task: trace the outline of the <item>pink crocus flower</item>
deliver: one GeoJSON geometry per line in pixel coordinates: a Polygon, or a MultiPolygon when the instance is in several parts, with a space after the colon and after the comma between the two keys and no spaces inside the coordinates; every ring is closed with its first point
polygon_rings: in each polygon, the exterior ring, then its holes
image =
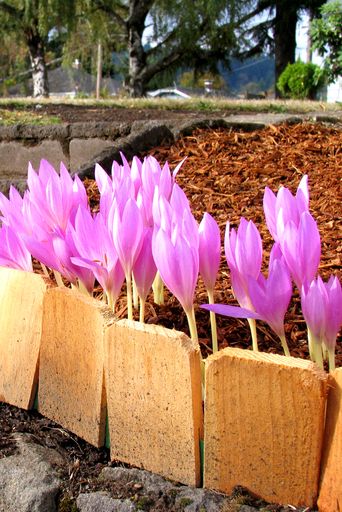
{"type": "Polygon", "coordinates": [[[12,227],[4,224],[0,229],[0,266],[24,270],[24,271],[33,272],[31,255],[20,236],[12,227]]]}
{"type": "Polygon", "coordinates": [[[284,351],[285,355],[290,355],[285,337],[284,328],[284,317],[290,301],[292,293],[292,288],[290,275],[287,267],[282,257],[279,257],[279,249],[276,244],[271,252],[268,278],[266,278],[260,273],[258,277],[249,276],[247,279],[247,293],[252,307],[248,308],[219,304],[209,305],[202,305],[201,307],[219,314],[236,318],[246,318],[252,320],[260,319],[268,323],[280,338],[284,351]]]}
{"type": "Polygon", "coordinates": [[[280,242],[281,249],[286,263],[299,290],[301,290],[302,286],[307,286],[313,279],[317,272],[319,264],[321,250],[320,237],[317,224],[311,215],[307,210],[301,214],[298,226],[291,220],[284,226],[284,230],[282,238],[280,242]]]}
{"type": "Polygon", "coordinates": [[[188,319],[192,338],[197,340],[197,333],[193,305],[195,289],[197,281],[199,269],[199,257],[198,252],[199,248],[198,231],[197,227],[191,234],[188,227],[195,224],[195,220],[188,217],[192,215],[187,209],[182,212],[173,212],[173,216],[170,230],[166,231],[156,225],[152,241],[152,250],[154,259],[158,270],[164,283],[179,301],[184,309],[188,319]]]}
{"type": "Polygon", "coordinates": [[[72,284],[78,285],[81,291],[85,291],[91,295],[93,290],[95,277],[92,270],[78,265],[73,262],[73,258],[78,257],[79,255],[74,242],[72,234],[72,226],[70,223],[63,237],[56,235],[53,236],[52,241],[53,248],[56,260],[56,265],[55,269],[72,284]]]}
{"type": "Polygon", "coordinates": [[[133,267],[133,275],[140,301],[140,321],[144,322],[144,314],[146,298],[151,288],[156,275],[157,270],[152,253],[152,239],[153,229],[145,226],[142,237],[143,240],[141,249],[133,267]]]}
{"type": "Polygon", "coordinates": [[[269,274],[267,280],[261,273],[257,280],[249,278],[248,288],[250,297],[255,311],[259,314],[261,319],[268,323],[281,340],[285,355],[290,355],[285,337],[284,326],[284,319],[292,294],[292,287],[290,274],[286,265],[283,259],[274,259],[270,265],[269,270],[269,274]]]}
{"type": "Polygon", "coordinates": [[[73,221],[78,207],[81,203],[87,208],[88,202],[86,192],[83,184],[77,176],[73,180],[63,164],[60,167],[60,176],[46,160],[42,160],[40,164],[38,175],[34,170],[31,164],[29,164],[28,175],[28,192],[26,198],[31,204],[32,223],[33,225],[37,222],[41,224],[43,218],[50,231],[62,235],[65,231],[69,220],[73,221]]]}
{"type": "Polygon", "coordinates": [[[330,276],[329,280],[325,285],[327,291],[328,297],[328,307],[326,317],[326,322],[324,336],[324,342],[328,349],[329,350],[335,350],[336,340],[340,327],[342,323],[342,290],[340,282],[336,276],[330,276]]]}
{"type": "Polygon", "coordinates": [[[221,244],[220,231],[216,221],[210,214],[206,212],[203,217],[198,229],[199,237],[199,271],[203,279],[205,285],[208,290],[213,291],[219,269],[220,261],[221,244]]]}
{"type": "Polygon", "coordinates": [[[296,227],[298,226],[301,214],[305,211],[308,211],[309,205],[308,176],[304,175],[301,180],[295,196],[294,197],[288,188],[281,186],[276,196],[267,186],[265,189],[263,201],[264,211],[267,225],[270,232],[275,241],[279,242],[282,237],[282,231],[287,222],[292,221],[296,227]],[[279,216],[282,216],[282,221],[279,225],[279,216]]]}
{"type": "MultiPolygon", "coordinates": [[[[207,290],[209,302],[210,304],[214,303],[214,289],[217,276],[219,270],[220,260],[221,244],[220,231],[216,221],[214,219],[210,214],[206,212],[203,217],[198,229],[199,237],[199,271],[207,290]]],[[[212,341],[213,353],[218,350],[216,318],[214,312],[210,312],[210,316],[212,337],[212,341]]]]}
{"type": "MultiPolygon", "coordinates": [[[[253,310],[253,306],[249,295],[248,286],[248,278],[257,279],[260,275],[262,259],[262,244],[261,237],[257,228],[252,221],[248,221],[244,218],[241,218],[239,227],[237,233],[235,229],[230,230],[230,225],[228,221],[225,234],[225,253],[228,265],[231,272],[231,280],[233,292],[241,307],[247,310],[253,310]]],[[[256,327],[254,318],[251,315],[248,320],[252,336],[253,348],[256,352],[258,349],[256,327]]]]}
{"type": "Polygon", "coordinates": [[[100,213],[94,216],[85,208],[80,207],[76,214],[75,227],[71,232],[74,243],[79,255],[71,258],[72,263],[80,267],[84,267],[90,269],[105,292],[109,306],[114,310],[116,301],[120,293],[125,277],[122,267],[116,252],[111,234],[100,213]]]}
{"type": "Polygon", "coordinates": [[[312,359],[323,368],[322,350],[327,349],[329,357],[329,367],[332,371],[335,366],[334,359],[336,339],[338,332],[342,322],[342,292],[340,284],[337,277],[331,276],[328,282],[324,283],[320,276],[319,276],[311,282],[309,286],[302,287],[301,294],[301,301],[303,314],[308,327],[308,334],[310,354],[312,359]]]}
{"type": "Polygon", "coordinates": [[[23,233],[28,230],[27,223],[23,210],[23,205],[24,201],[23,198],[17,190],[16,188],[11,185],[9,191],[9,197],[7,198],[4,194],[0,192],[0,203],[1,221],[5,224],[12,227],[17,233],[23,233]]]}
{"type": "Polygon", "coordinates": [[[132,302],[132,292],[131,287],[132,285],[131,276],[133,268],[142,246],[143,240],[143,224],[140,211],[135,201],[130,198],[126,203],[121,214],[119,208],[115,207],[113,217],[112,229],[111,231],[115,248],[126,277],[127,290],[128,318],[133,319],[132,302]]]}

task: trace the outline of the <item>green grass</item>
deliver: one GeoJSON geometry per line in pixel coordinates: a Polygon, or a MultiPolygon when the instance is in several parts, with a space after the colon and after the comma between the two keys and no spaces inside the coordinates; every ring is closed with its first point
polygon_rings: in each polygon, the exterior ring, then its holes
{"type": "Polygon", "coordinates": [[[178,100],[147,98],[132,99],[123,97],[97,100],[93,98],[81,99],[53,98],[36,100],[38,99],[27,98],[17,99],[0,98],[0,124],[52,124],[60,122],[57,116],[48,116],[39,112],[31,112],[29,109],[36,105],[54,104],[59,105],[73,105],[87,107],[107,107],[127,109],[133,108],[140,109],[185,110],[196,110],[204,113],[227,112],[227,115],[233,113],[278,113],[305,114],[311,112],[333,113],[342,112],[341,104],[335,103],[327,103],[315,101],[283,100],[273,100],[269,99],[259,100],[229,99],[221,97],[215,98],[195,97],[188,100],[178,100]],[[4,106],[13,109],[5,110],[4,106]]]}
{"type": "Polygon", "coordinates": [[[18,109],[12,110],[7,110],[1,107],[0,103],[0,125],[30,124],[38,125],[57,124],[61,122],[57,116],[49,116],[23,110],[22,107],[18,109]]]}

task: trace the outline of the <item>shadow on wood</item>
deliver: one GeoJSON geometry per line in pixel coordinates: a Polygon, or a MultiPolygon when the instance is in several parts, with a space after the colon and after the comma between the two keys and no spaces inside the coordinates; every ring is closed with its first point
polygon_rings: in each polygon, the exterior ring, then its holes
{"type": "Polygon", "coordinates": [[[115,318],[111,311],[101,302],[66,288],[56,288],[47,292],[44,302],[43,329],[40,361],[38,409],[42,414],[55,421],[95,446],[99,447],[104,444],[106,411],[106,407],[103,368],[104,333],[107,326],[114,322],[115,318]]]}
{"type": "Polygon", "coordinates": [[[33,407],[38,381],[38,368],[42,326],[43,304],[44,295],[50,283],[39,275],[19,270],[0,267],[0,400],[27,410],[33,407]]]}

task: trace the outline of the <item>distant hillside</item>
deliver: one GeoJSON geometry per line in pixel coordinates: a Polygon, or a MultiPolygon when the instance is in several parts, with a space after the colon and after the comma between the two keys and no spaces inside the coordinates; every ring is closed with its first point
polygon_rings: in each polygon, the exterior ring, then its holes
{"type": "Polygon", "coordinates": [[[232,60],[230,70],[221,69],[220,72],[226,82],[229,94],[245,94],[246,92],[253,93],[262,93],[273,89],[275,77],[274,70],[274,57],[262,56],[261,57],[249,59],[242,62],[236,59],[232,60]]]}

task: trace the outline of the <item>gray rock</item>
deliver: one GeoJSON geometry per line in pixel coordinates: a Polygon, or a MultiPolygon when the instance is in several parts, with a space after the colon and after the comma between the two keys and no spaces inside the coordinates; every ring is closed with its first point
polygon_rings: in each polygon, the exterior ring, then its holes
{"type": "Polygon", "coordinates": [[[130,483],[141,483],[144,487],[144,492],[148,492],[158,494],[167,492],[172,489],[178,489],[172,482],[165,479],[159,475],[143,470],[133,468],[131,469],[118,467],[114,468],[106,467],[101,472],[99,478],[102,480],[119,482],[127,484],[130,483]]]}
{"type": "Polygon", "coordinates": [[[78,497],[76,503],[78,508],[80,512],[133,512],[137,509],[132,502],[127,499],[123,500],[111,498],[109,494],[106,492],[97,491],[99,492],[87,493],[81,493],[78,497]]]}
{"type": "Polygon", "coordinates": [[[149,496],[154,495],[159,498],[163,495],[169,496],[180,511],[191,512],[219,512],[224,509],[229,501],[225,495],[216,492],[201,488],[195,488],[182,485],[178,485],[160,476],[147,471],[133,468],[132,469],[124,468],[107,468],[103,469],[100,475],[100,479],[109,482],[119,482],[127,484],[134,484],[139,483],[143,485],[143,493],[149,496]]]}
{"type": "Polygon", "coordinates": [[[0,460],[0,512],[56,512],[56,498],[60,485],[60,481],[57,468],[63,465],[63,458],[54,450],[46,448],[31,442],[31,436],[28,434],[17,434],[15,439],[17,443],[18,453],[0,460]]]}
{"type": "Polygon", "coordinates": [[[224,509],[225,504],[228,503],[227,497],[222,494],[200,488],[183,487],[176,496],[175,504],[182,510],[188,512],[199,512],[203,511],[210,512],[218,512],[224,509]]]}
{"type": "Polygon", "coordinates": [[[259,509],[257,509],[254,507],[247,505],[243,505],[239,508],[239,512],[258,512],[259,509]]]}
{"type": "Polygon", "coordinates": [[[144,123],[138,122],[133,123],[131,133],[126,137],[121,137],[115,140],[110,148],[105,149],[88,163],[80,167],[77,171],[78,176],[81,178],[89,177],[94,178],[95,163],[99,164],[109,173],[113,162],[115,160],[121,163],[121,151],[128,160],[140,152],[146,151],[152,148],[165,143],[174,141],[174,137],[170,129],[166,124],[154,121],[149,121],[144,123]]]}

